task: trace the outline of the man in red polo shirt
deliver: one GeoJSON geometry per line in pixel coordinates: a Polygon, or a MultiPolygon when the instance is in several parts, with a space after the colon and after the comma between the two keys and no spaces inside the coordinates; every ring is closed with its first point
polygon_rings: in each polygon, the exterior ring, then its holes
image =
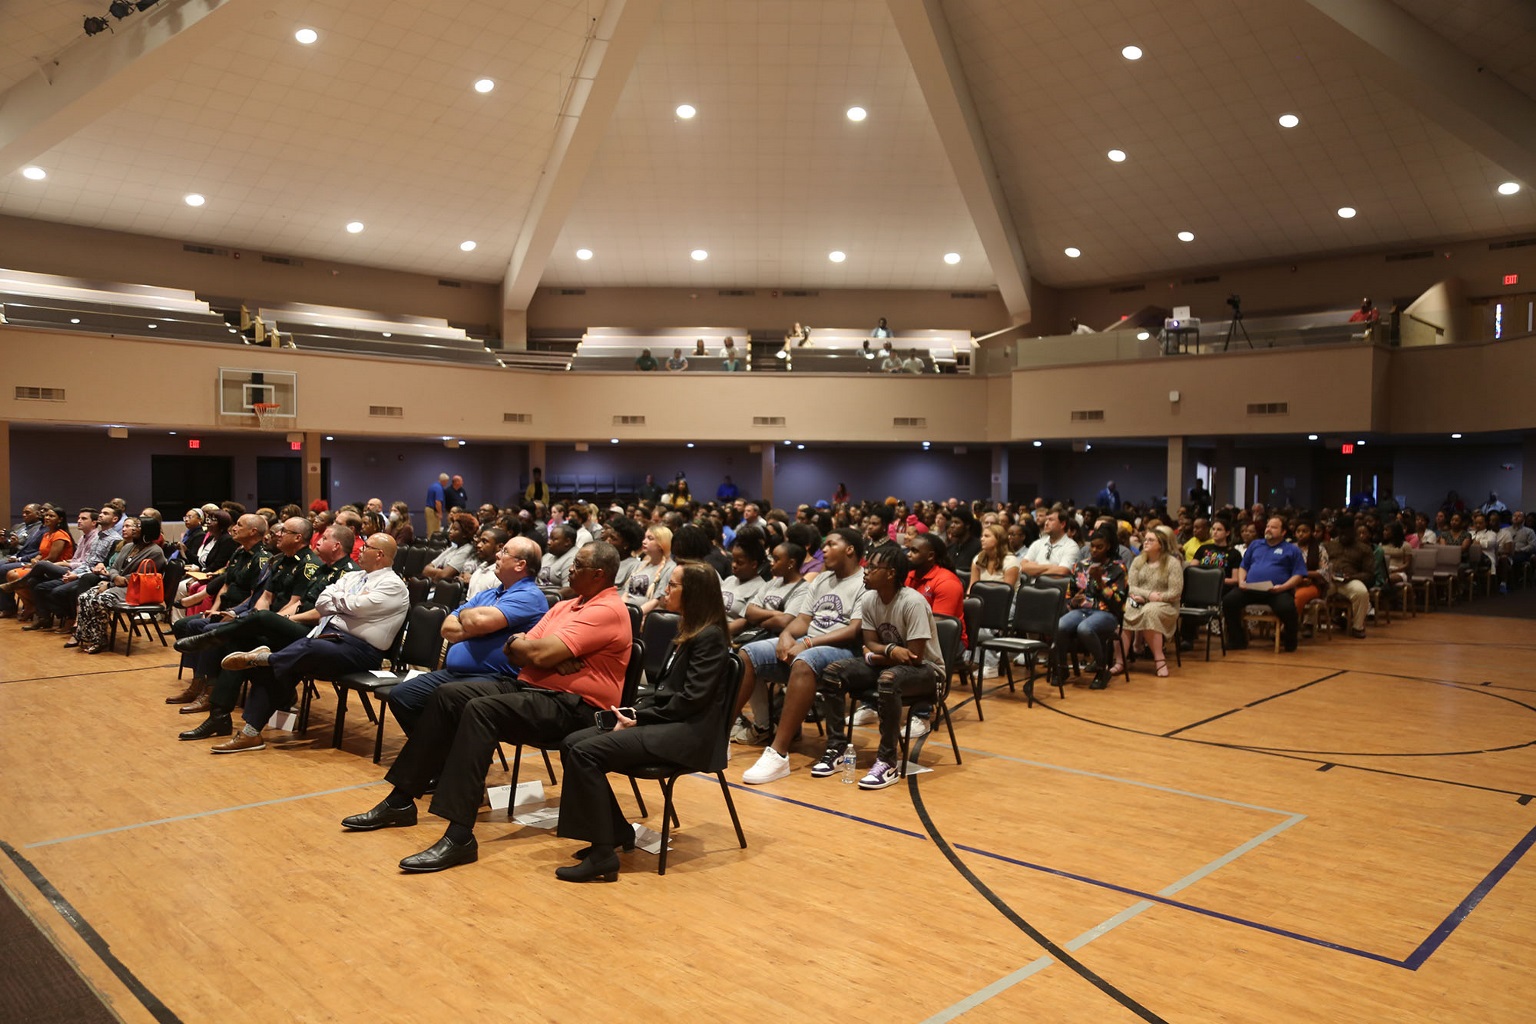
{"type": "Polygon", "coordinates": [[[477,860],[477,844],[473,834],[487,771],[498,740],[555,749],[565,737],[592,724],[594,712],[619,704],[632,644],[629,612],[614,586],[619,562],[617,550],[603,541],[584,545],[570,567],[570,586],[577,596],[554,606],[530,631],[510,637],[504,649],[510,661],[520,669],[520,677],[456,682],[439,686],[386,777],[395,789],[370,811],[343,819],[342,825],[353,832],[417,824],[416,798],[425,793],[432,779],[439,779],[429,810],[450,823],[443,837],[429,849],[401,860],[402,871],[430,872],[477,860]]]}

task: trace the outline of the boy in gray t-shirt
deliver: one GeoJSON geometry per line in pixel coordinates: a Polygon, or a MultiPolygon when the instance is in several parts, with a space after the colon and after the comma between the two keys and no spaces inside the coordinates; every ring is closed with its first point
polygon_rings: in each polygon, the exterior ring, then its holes
{"type": "Polygon", "coordinates": [[[861,626],[863,654],[832,664],[822,675],[817,688],[817,704],[825,724],[827,749],[811,769],[812,777],[825,777],[840,771],[844,747],[849,741],[844,725],[844,706],[847,694],[864,695],[876,691],[881,743],[874,764],[858,784],[864,789],[883,789],[899,781],[902,773],[898,754],[903,698],[926,698],[937,701],[945,678],[945,663],[931,606],[919,593],[904,586],[910,566],[902,549],[888,546],[871,554],[864,576],[866,591],[855,612],[861,626]]]}

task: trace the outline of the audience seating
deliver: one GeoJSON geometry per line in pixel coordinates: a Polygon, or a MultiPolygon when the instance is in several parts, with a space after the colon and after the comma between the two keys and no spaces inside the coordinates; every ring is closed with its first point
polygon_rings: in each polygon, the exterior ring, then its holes
{"type": "MultiPolygon", "coordinates": [[[[1056,629],[1062,613],[1063,591],[1054,587],[1020,586],[1015,596],[1014,613],[1008,635],[986,639],[977,643],[977,654],[982,663],[988,650],[997,650],[1010,692],[1016,690],[1013,675],[1013,658],[1021,654],[1025,656],[1030,674],[1025,683],[1027,706],[1034,704],[1033,687],[1038,661],[1042,653],[1048,658],[1053,648],[1056,629]]],[[[973,696],[979,711],[981,694],[979,684],[973,696]]]]}
{"type": "Polygon", "coordinates": [[[380,763],[389,692],[408,678],[412,670],[434,671],[440,667],[445,647],[440,633],[449,609],[433,604],[414,604],[409,611],[404,631],[386,657],[389,669],[386,673],[364,672],[348,674],[332,681],[338,699],[333,730],[333,747],[340,748],[349,692],[357,692],[370,721],[376,725],[373,762],[380,763]],[[376,715],[369,699],[370,694],[378,699],[379,707],[376,715]]]}
{"type": "MultiPolygon", "coordinates": [[[[1221,602],[1223,591],[1223,574],[1220,569],[1186,565],[1183,576],[1184,580],[1179,614],[1181,618],[1193,619],[1203,626],[1206,639],[1205,660],[1210,661],[1210,643],[1213,624],[1219,624],[1221,615],[1221,602]]],[[[1222,654],[1226,654],[1225,638],[1218,629],[1222,654]]]]}

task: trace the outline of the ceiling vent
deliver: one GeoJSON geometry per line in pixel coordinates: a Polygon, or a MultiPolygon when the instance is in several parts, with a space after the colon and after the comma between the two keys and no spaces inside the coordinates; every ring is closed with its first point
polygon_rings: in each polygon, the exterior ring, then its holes
{"type": "Polygon", "coordinates": [[[369,407],[369,415],[373,417],[403,418],[403,407],[397,406],[385,406],[373,405],[369,407]]]}
{"type": "Polygon", "coordinates": [[[230,250],[225,248],[189,243],[184,243],[183,247],[184,251],[194,253],[215,256],[225,257],[230,255],[230,250]]]}
{"type": "Polygon", "coordinates": [[[1221,279],[1219,274],[1213,275],[1200,276],[1182,279],[1180,284],[1184,286],[1189,286],[1206,284],[1219,282],[1221,279]]]}
{"type": "Polygon", "coordinates": [[[643,415],[614,415],[612,418],[612,424],[616,426],[644,426],[647,418],[643,415]]]}
{"type": "Polygon", "coordinates": [[[1146,291],[1146,287],[1145,283],[1115,286],[1108,289],[1109,294],[1123,294],[1146,291]]]}
{"type": "Polygon", "coordinates": [[[925,417],[893,417],[892,423],[893,427],[902,428],[926,428],[927,422],[925,417]]]}
{"type": "Polygon", "coordinates": [[[1385,262],[1391,263],[1396,262],[1413,261],[1433,258],[1434,254],[1434,250],[1423,250],[1419,251],[1391,254],[1386,255],[1385,262]]]}
{"type": "Polygon", "coordinates": [[[979,300],[984,300],[990,297],[989,293],[984,291],[953,291],[949,294],[951,299],[955,299],[968,300],[972,299],[979,300]]]}
{"type": "Polygon", "coordinates": [[[503,417],[504,423],[531,423],[533,418],[532,414],[526,413],[504,412],[503,417]]]}
{"type": "Polygon", "coordinates": [[[754,290],[744,289],[720,289],[717,294],[722,297],[750,297],[756,294],[754,290]]]}
{"type": "Polygon", "coordinates": [[[1078,422],[1103,421],[1105,417],[1104,410],[1080,410],[1071,412],[1071,421],[1078,422]]]}
{"type": "Polygon", "coordinates": [[[1494,251],[1525,247],[1536,245],[1536,238],[1523,239],[1491,243],[1488,246],[1489,251],[1494,251]]]}
{"type": "Polygon", "coordinates": [[[1247,403],[1246,410],[1248,415],[1263,416],[1288,414],[1288,402],[1272,402],[1270,403],[1247,403]]]}
{"type": "MultiPolygon", "coordinates": [[[[561,288],[556,290],[558,295],[567,296],[581,296],[587,293],[586,288],[561,288]]],[[[447,282],[438,282],[442,284],[447,282]]]]}
{"type": "Polygon", "coordinates": [[[65,389],[59,388],[16,386],[14,397],[18,400],[26,400],[60,402],[65,401],[65,389]]]}
{"type": "Polygon", "coordinates": [[[789,298],[797,298],[818,297],[820,293],[818,290],[784,290],[783,296],[789,298]]]}
{"type": "Polygon", "coordinates": [[[448,279],[438,279],[438,286],[461,289],[466,287],[465,282],[448,279]]]}
{"type": "Polygon", "coordinates": [[[267,263],[299,267],[304,266],[304,260],[291,257],[277,255],[263,254],[261,257],[262,262],[267,263]]]}
{"type": "Polygon", "coordinates": [[[753,416],[753,427],[760,427],[785,426],[785,417],[781,416],[753,416]]]}

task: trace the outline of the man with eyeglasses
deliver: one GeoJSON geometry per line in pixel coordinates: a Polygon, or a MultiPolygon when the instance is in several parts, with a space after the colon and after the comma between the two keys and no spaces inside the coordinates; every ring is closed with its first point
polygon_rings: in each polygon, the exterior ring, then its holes
{"type": "Polygon", "coordinates": [[[557,749],[566,736],[592,725],[594,712],[619,704],[632,644],[628,610],[613,584],[620,558],[615,547],[600,541],[582,546],[571,567],[570,585],[576,596],[555,605],[532,629],[507,639],[504,650],[509,662],[520,670],[519,678],[449,682],[434,691],[418,724],[385,777],[394,787],[388,796],[369,811],[342,819],[343,827],[356,832],[417,824],[416,798],[424,794],[433,779],[438,780],[429,811],[449,822],[445,835],[425,851],[402,859],[399,867],[406,872],[432,872],[477,860],[479,850],[473,833],[489,764],[499,741],[557,749]]]}
{"type": "Polygon", "coordinates": [[[518,677],[519,669],[510,662],[503,647],[512,636],[531,630],[548,611],[548,601],[532,577],[539,563],[540,550],[532,540],[520,536],[507,540],[495,554],[497,586],[483,591],[463,604],[445,620],[440,633],[450,645],[443,669],[413,677],[395,687],[386,700],[406,735],[412,733],[430,697],[442,685],[455,682],[518,677]]]}
{"type": "MultiPolygon", "coordinates": [[[[214,754],[264,749],[261,731],[275,709],[293,705],[299,680],[310,676],[327,679],[378,668],[404,621],[409,605],[408,587],[392,567],[397,544],[386,533],[371,534],[361,549],[360,572],[348,572],[323,590],[316,599],[314,609],[320,618],[306,636],[274,652],[265,646],[225,656],[220,666],[231,671],[250,670],[250,686],[244,710],[245,726],[229,740],[212,748],[214,754]]],[[[331,526],[328,531],[333,537],[346,527],[331,526]]]]}

